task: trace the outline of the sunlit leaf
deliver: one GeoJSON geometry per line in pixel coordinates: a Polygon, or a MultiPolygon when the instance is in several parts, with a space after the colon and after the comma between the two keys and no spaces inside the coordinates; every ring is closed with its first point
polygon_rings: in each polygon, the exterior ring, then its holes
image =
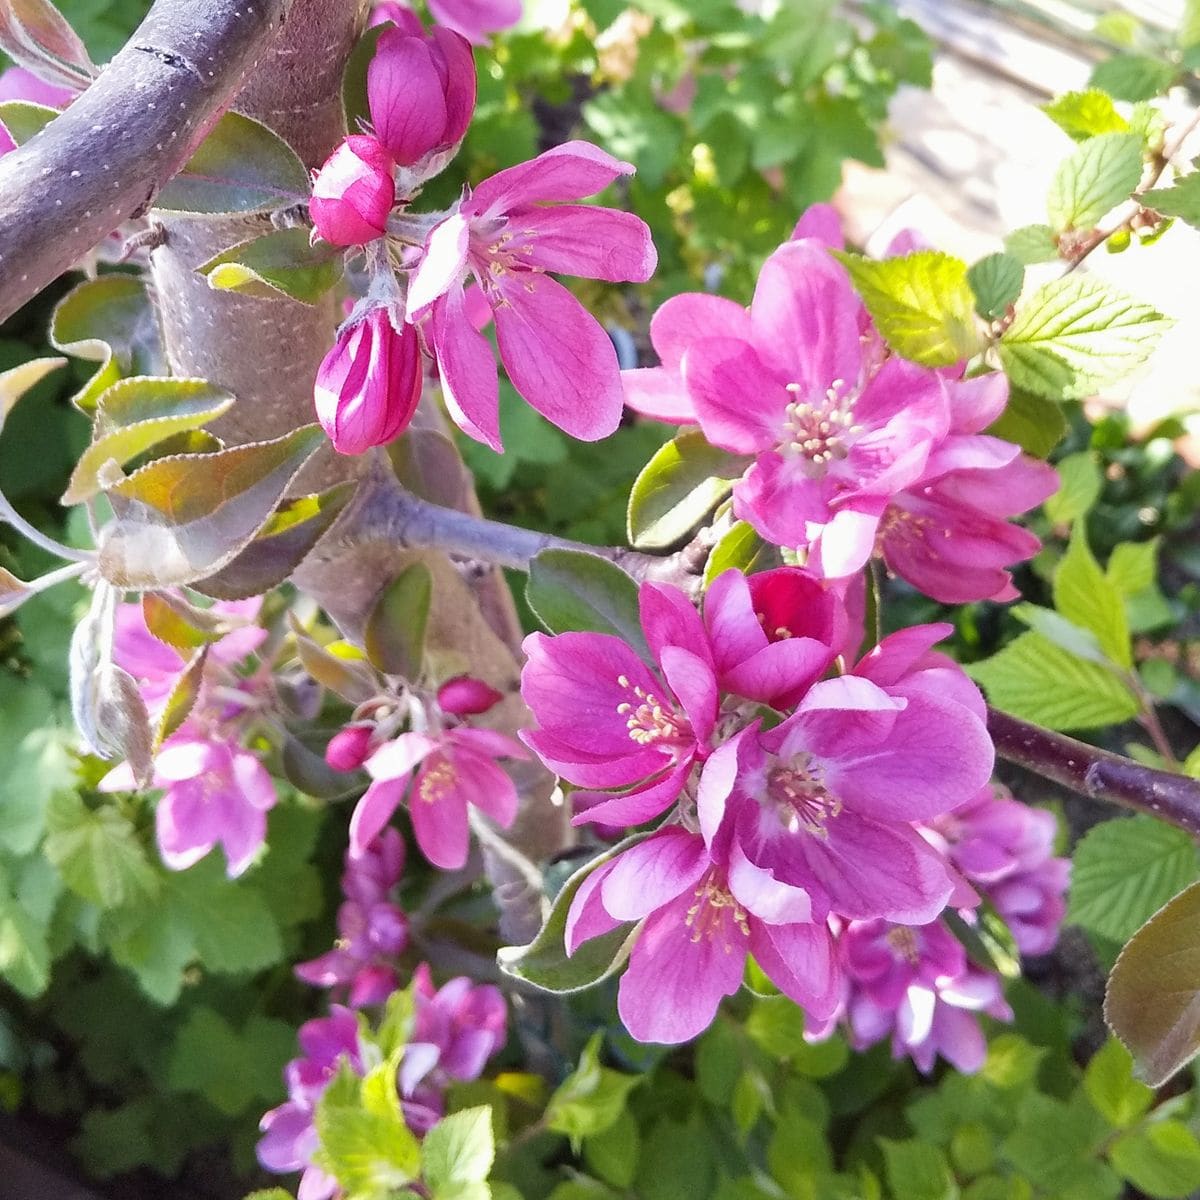
{"type": "Polygon", "coordinates": [[[9,370],[0,373],[0,430],[17,401],[51,373],[65,365],[66,360],[59,357],[32,359],[9,370]]]}
{"type": "Polygon", "coordinates": [[[344,250],[322,242],[312,245],[307,228],[297,227],[273,231],[261,237],[234,246],[211,259],[197,269],[215,290],[229,290],[262,299],[290,298],[312,305],[337,284],[342,275],[344,250]]]}
{"type": "Polygon", "coordinates": [[[173,685],[159,716],[154,736],[155,751],[183,725],[194,707],[202,686],[209,647],[205,645],[196,650],[173,685]]]}

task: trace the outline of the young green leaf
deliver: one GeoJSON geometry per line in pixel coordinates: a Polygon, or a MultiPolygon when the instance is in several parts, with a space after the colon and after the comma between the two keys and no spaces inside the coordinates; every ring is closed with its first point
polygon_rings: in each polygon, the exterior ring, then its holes
{"type": "Polygon", "coordinates": [[[706,587],[722,573],[730,569],[737,569],[746,574],[780,563],[778,550],[763,540],[748,522],[738,521],[719,539],[710,553],[705,566],[704,582],[706,587]]]}
{"type": "Polygon", "coordinates": [[[1133,667],[1132,648],[1123,597],[1118,589],[1107,579],[1088,547],[1084,522],[1076,521],[1067,552],[1060,561],[1054,576],[1054,600],[1056,609],[1068,620],[1094,633],[1101,647],[1112,662],[1128,670],[1133,667]]]}
{"type": "Polygon", "coordinates": [[[1015,319],[1000,341],[1000,360],[1013,385],[1051,399],[1080,398],[1132,371],[1148,358],[1172,321],[1150,306],[1138,302],[1094,279],[1074,274],[1045,285],[1020,306],[1015,319]]]}
{"type": "Polygon", "coordinates": [[[1116,99],[1132,102],[1149,100],[1162,95],[1171,87],[1179,70],[1169,62],[1134,54],[1120,54],[1099,64],[1093,71],[1089,81],[1089,86],[1105,91],[1116,99]]]}
{"type": "Polygon", "coordinates": [[[884,1153],[888,1184],[893,1194],[906,1200],[955,1200],[959,1192],[945,1155],[937,1148],[917,1140],[897,1141],[887,1138],[879,1138],[884,1153]]]}
{"type": "Polygon", "coordinates": [[[1157,577],[1157,561],[1160,539],[1156,537],[1146,542],[1130,543],[1121,543],[1115,546],[1107,564],[1106,573],[1109,580],[1124,597],[1131,597],[1153,586],[1157,577]]]}
{"type": "Polygon", "coordinates": [[[1057,261],[1060,257],[1060,251],[1054,231],[1047,225],[1035,224],[1018,228],[1004,238],[1005,251],[1026,266],[1057,261]]]}
{"type": "Polygon", "coordinates": [[[1008,400],[1004,412],[985,432],[991,436],[1015,443],[1032,456],[1046,459],[1066,434],[1068,427],[1067,421],[1060,404],[1010,385],[1008,400]]]}
{"type": "Polygon", "coordinates": [[[344,250],[321,242],[312,245],[306,228],[297,227],[273,231],[261,237],[233,246],[197,268],[214,289],[232,291],[262,299],[290,298],[306,304],[314,304],[338,283],[342,275],[344,250]]]}
{"type": "Polygon", "coordinates": [[[1112,1164],[1123,1177],[1142,1193],[1157,1200],[1191,1200],[1200,1188],[1200,1141],[1188,1126],[1179,1120],[1162,1120],[1125,1134],[1113,1144],[1110,1154],[1112,1164]]]}
{"type": "Polygon", "coordinates": [[[173,685],[159,716],[154,735],[153,748],[156,752],[168,738],[179,729],[190,714],[199,696],[209,647],[205,645],[195,651],[173,685]]]}
{"type": "Polygon", "coordinates": [[[492,1126],[492,1112],[489,1106],[460,1110],[442,1119],[426,1135],[421,1146],[421,1174],[434,1199],[455,1197],[463,1186],[486,1181],[495,1158],[495,1144],[492,1126]]]}
{"type": "Polygon", "coordinates": [[[901,356],[928,366],[947,366],[971,357],[985,345],[974,316],[975,298],[968,280],[966,263],[942,252],[921,250],[903,257],[875,260],[840,252],[836,255],[845,266],[885,341],[901,356]]]}
{"type": "Polygon", "coordinates": [[[599,1056],[604,1034],[599,1030],[589,1041],[582,1052],[579,1066],[553,1093],[546,1108],[545,1121],[548,1129],[568,1135],[575,1144],[582,1138],[602,1132],[614,1124],[625,1109],[628,1095],[641,1081],[641,1076],[624,1074],[600,1065],[599,1056]]]}
{"type": "Polygon", "coordinates": [[[633,546],[643,549],[662,549],[672,546],[690,534],[730,492],[733,481],[742,475],[749,463],[749,458],[731,455],[710,445],[699,431],[689,430],[663,445],[640,472],[631,490],[627,518],[629,539],[633,546]]]}
{"type": "Polygon", "coordinates": [[[1128,1128],[1141,1118],[1154,1103],[1155,1096],[1153,1090],[1134,1078],[1132,1056],[1120,1041],[1110,1038],[1092,1057],[1084,1073],[1083,1088],[1091,1102],[1112,1126],[1119,1129],[1128,1128]]]}
{"type": "Polygon", "coordinates": [[[1024,266],[1016,257],[1006,253],[996,253],[987,256],[972,265],[968,271],[968,281],[975,298],[975,307],[980,316],[988,320],[995,320],[1003,317],[1020,296],[1024,280],[1024,266]]]}
{"type": "Polygon", "coordinates": [[[1082,141],[1102,134],[1130,132],[1129,122],[1118,112],[1111,96],[1097,87],[1084,90],[1065,93],[1042,107],[1042,111],[1075,141],[1082,141]]]}
{"type": "Polygon", "coordinates": [[[18,147],[23,145],[40,132],[55,118],[59,115],[59,110],[50,106],[23,100],[7,100],[0,103],[0,124],[8,133],[13,143],[18,147]]]}
{"type": "Polygon", "coordinates": [[[1082,451],[1062,459],[1057,465],[1060,481],[1060,489],[1045,502],[1046,516],[1056,525],[1074,523],[1087,514],[1098,500],[1102,490],[1103,482],[1095,456],[1091,451],[1082,451]]]}
{"type": "Polygon", "coordinates": [[[1130,133],[1107,133],[1087,139],[1062,162],[1055,174],[1047,200],[1049,223],[1056,232],[1091,229],[1115,206],[1128,198],[1141,180],[1144,163],[1141,139],[1130,133]]]}
{"type": "Polygon", "coordinates": [[[1200,227],[1200,170],[1195,170],[1189,174],[1176,179],[1173,186],[1148,190],[1136,197],[1142,204],[1165,217],[1177,218],[1195,227],[1200,227]]]}
{"type": "Polygon", "coordinates": [[[364,633],[364,646],[370,663],[385,674],[396,676],[415,682],[421,678],[425,653],[426,630],[433,593],[433,580],[429,569],[424,563],[415,562],[403,570],[383,591],[368,617],[364,633]]]}

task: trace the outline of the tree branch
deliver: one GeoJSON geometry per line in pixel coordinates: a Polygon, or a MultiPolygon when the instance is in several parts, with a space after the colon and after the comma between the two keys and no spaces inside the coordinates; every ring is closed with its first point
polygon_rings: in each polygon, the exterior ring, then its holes
{"type": "Polygon", "coordinates": [[[1194,836],[1200,836],[1200,781],[1144,766],[1126,758],[1039,727],[989,708],[988,725],[999,757],[1090,799],[1098,799],[1156,817],[1180,827],[1194,836]]]}
{"type": "Polygon", "coordinates": [[[287,16],[292,0],[157,0],[146,20],[98,78],[62,115],[24,146],[0,159],[0,321],[7,317],[81,257],[123,221],[145,212],[161,187],[183,166],[215,117],[227,107],[287,16]]]}

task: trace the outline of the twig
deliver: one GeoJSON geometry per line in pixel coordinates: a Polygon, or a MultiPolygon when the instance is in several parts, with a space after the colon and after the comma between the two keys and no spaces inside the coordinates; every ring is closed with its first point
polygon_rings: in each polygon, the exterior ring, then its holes
{"type": "Polygon", "coordinates": [[[0,524],[7,524],[31,542],[55,556],[72,562],[87,563],[95,559],[92,552],[69,547],[44,534],[22,517],[17,512],[5,495],[0,491],[0,524]]]}
{"type": "Polygon", "coordinates": [[[1151,768],[1060,734],[1051,732],[990,708],[987,722],[999,757],[1090,799],[1101,800],[1156,817],[1200,837],[1200,782],[1185,776],[1151,768]]]}
{"type": "Polygon", "coordinates": [[[292,0],[157,0],[142,26],[98,78],[71,106],[24,146],[0,159],[0,321],[7,317],[127,219],[144,213],[161,187],[181,168],[216,116],[227,107],[286,16],[292,0]]]}

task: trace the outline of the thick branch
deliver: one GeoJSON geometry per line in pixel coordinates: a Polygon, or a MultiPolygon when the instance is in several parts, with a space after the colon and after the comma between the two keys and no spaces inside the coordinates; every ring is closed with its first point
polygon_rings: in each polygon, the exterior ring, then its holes
{"type": "Polygon", "coordinates": [[[71,107],[24,146],[0,159],[0,320],[4,319],[80,258],[123,221],[146,211],[159,189],[183,166],[215,116],[228,106],[287,15],[291,0],[159,0],[128,44],[71,107]]]}
{"type": "Polygon", "coordinates": [[[989,709],[988,724],[999,757],[1090,799],[1096,799],[1155,816],[1200,837],[1200,782],[1184,776],[1149,768],[1125,758],[989,709]]]}

